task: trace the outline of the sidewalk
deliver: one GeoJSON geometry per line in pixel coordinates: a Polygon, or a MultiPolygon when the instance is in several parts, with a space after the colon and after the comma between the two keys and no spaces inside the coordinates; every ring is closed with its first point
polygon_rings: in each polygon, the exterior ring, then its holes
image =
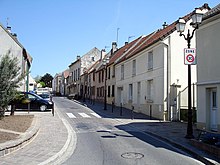
{"type": "Polygon", "coordinates": [[[40,164],[40,165],[53,164],[60,164],[68,158],[72,153],[76,144],[76,136],[72,128],[59,112],[60,111],[55,111],[55,116],[53,116],[51,112],[29,113],[35,115],[35,119],[32,123],[32,125],[26,132],[24,136],[16,140],[5,143],[1,143],[0,146],[1,153],[0,158],[0,164],[5,165],[10,165],[14,164],[21,165],[27,164],[31,165],[35,165],[40,164]],[[18,150],[14,153],[13,150],[18,150]]]}
{"type": "MultiPolygon", "coordinates": [[[[187,123],[179,122],[166,122],[158,120],[156,120],[148,116],[138,113],[132,112],[131,110],[124,108],[119,107],[115,107],[112,112],[112,107],[111,105],[107,105],[107,110],[103,109],[104,105],[103,103],[99,103],[95,102],[95,104],[90,104],[92,103],[88,101],[86,102],[81,102],[74,100],[74,101],[79,103],[90,108],[97,113],[105,117],[112,117],[120,121],[124,124],[120,126],[119,125],[119,129],[123,129],[126,126],[132,127],[136,129],[146,133],[152,135],[169,143],[170,143],[176,147],[188,153],[205,164],[220,164],[220,162],[219,158],[215,157],[212,155],[208,154],[192,145],[193,140],[187,139],[185,138],[187,127],[187,123]]],[[[193,132],[195,137],[198,137],[199,133],[199,132],[194,126],[194,132],[193,132]]]]}

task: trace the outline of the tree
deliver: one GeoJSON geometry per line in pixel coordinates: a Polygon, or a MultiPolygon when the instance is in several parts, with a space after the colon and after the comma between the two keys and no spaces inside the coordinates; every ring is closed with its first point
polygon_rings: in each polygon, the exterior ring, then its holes
{"type": "Polygon", "coordinates": [[[39,83],[41,78],[42,78],[42,77],[38,75],[33,79],[37,82],[35,83],[39,83]]]}
{"type": "Polygon", "coordinates": [[[11,58],[10,56],[11,52],[9,50],[8,53],[6,55],[2,55],[2,57],[0,63],[0,117],[3,117],[5,112],[5,110],[8,106],[10,102],[11,101],[16,97],[17,89],[21,80],[24,76],[20,75],[20,67],[18,67],[18,59],[16,58],[11,58]]]}
{"type": "Polygon", "coordinates": [[[46,87],[50,87],[51,88],[52,87],[52,83],[53,77],[48,73],[46,73],[42,78],[41,76],[40,82],[44,82],[46,87]]]}

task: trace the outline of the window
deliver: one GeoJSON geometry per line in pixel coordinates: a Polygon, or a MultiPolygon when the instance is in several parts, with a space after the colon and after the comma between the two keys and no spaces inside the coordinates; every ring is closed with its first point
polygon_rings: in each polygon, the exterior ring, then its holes
{"type": "Polygon", "coordinates": [[[217,92],[216,91],[212,91],[212,107],[217,108],[217,92]]]}
{"type": "Polygon", "coordinates": [[[131,84],[129,84],[129,100],[132,100],[133,98],[133,85],[131,84]]]}
{"type": "Polygon", "coordinates": [[[101,73],[100,71],[98,77],[99,75],[99,84],[101,81],[101,73]]]}
{"type": "Polygon", "coordinates": [[[110,97],[110,86],[108,86],[108,97],[110,97]]]}
{"type": "Polygon", "coordinates": [[[136,60],[133,60],[132,63],[132,76],[135,76],[136,74],[136,60]]]}
{"type": "Polygon", "coordinates": [[[80,76],[80,68],[78,68],[78,76],[77,80],[79,80],[80,76]]]}
{"type": "Polygon", "coordinates": [[[92,58],[91,56],[91,61],[95,61],[94,55],[92,58]]]}
{"type": "Polygon", "coordinates": [[[104,70],[102,70],[102,82],[104,82],[104,70]]]}
{"type": "Polygon", "coordinates": [[[78,72],[76,68],[75,73],[75,80],[77,81],[79,79],[77,75],[78,75],[77,71],[78,72]]]}
{"type": "Polygon", "coordinates": [[[115,90],[114,92],[115,88],[114,90],[115,86],[113,84],[112,86],[112,97],[114,97],[114,96],[115,90]]]}
{"type": "Polygon", "coordinates": [[[110,79],[110,73],[111,67],[109,67],[108,70],[108,79],[110,79]]]}
{"type": "Polygon", "coordinates": [[[112,77],[115,77],[115,65],[113,65],[112,73],[112,77]]]}
{"type": "Polygon", "coordinates": [[[152,101],[153,101],[153,80],[148,80],[147,83],[147,100],[152,101]]]}
{"type": "Polygon", "coordinates": [[[124,78],[124,65],[121,65],[121,80],[125,79],[124,78]]]}
{"type": "Polygon", "coordinates": [[[93,72],[93,81],[95,81],[95,72],[93,72]]]}
{"type": "Polygon", "coordinates": [[[97,88],[97,97],[99,97],[99,88],[97,88]]]}
{"type": "Polygon", "coordinates": [[[148,55],[148,70],[152,70],[153,68],[153,52],[149,52],[148,55]]]}
{"type": "Polygon", "coordinates": [[[72,72],[71,80],[73,83],[74,76],[74,72],[72,72]]]}

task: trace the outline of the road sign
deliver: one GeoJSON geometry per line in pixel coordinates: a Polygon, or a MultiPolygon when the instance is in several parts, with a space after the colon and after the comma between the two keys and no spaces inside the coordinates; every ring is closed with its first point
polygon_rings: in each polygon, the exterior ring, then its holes
{"type": "Polygon", "coordinates": [[[187,65],[196,65],[196,49],[194,48],[185,48],[184,51],[184,64],[187,65]]]}

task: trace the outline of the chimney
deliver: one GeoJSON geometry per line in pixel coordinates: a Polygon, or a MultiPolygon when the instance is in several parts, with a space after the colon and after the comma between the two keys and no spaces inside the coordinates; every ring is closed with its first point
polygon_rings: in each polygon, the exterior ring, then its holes
{"type": "Polygon", "coordinates": [[[127,43],[129,42],[125,42],[125,45],[129,44],[127,43]]]}
{"type": "Polygon", "coordinates": [[[163,28],[164,30],[168,25],[165,21],[163,25],[162,24],[163,28]]]}
{"type": "Polygon", "coordinates": [[[78,56],[77,54],[77,60],[81,59],[80,58],[79,54],[78,56]]]}
{"type": "Polygon", "coordinates": [[[111,54],[113,54],[117,49],[117,42],[112,42],[112,47],[111,54]]]}
{"type": "Polygon", "coordinates": [[[106,52],[105,49],[102,49],[101,52],[101,59],[100,57],[101,61],[105,56],[106,52]]]}
{"type": "Polygon", "coordinates": [[[10,34],[11,32],[11,27],[9,26],[7,26],[6,29],[10,34]]]}

